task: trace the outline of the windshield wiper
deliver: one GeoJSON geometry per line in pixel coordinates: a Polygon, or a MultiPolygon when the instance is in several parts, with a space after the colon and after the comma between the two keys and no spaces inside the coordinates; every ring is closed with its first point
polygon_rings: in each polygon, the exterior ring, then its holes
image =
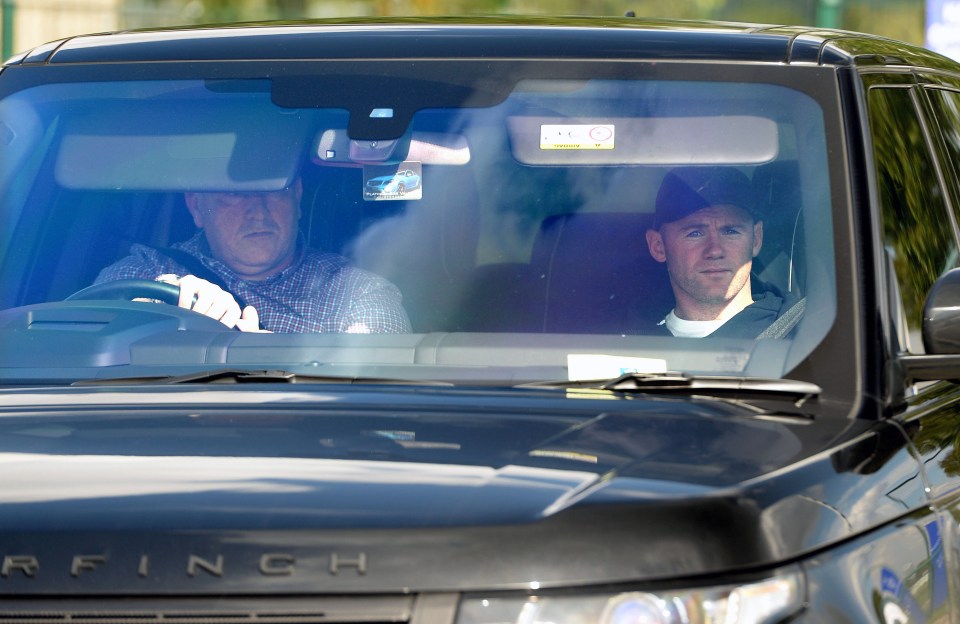
{"type": "Polygon", "coordinates": [[[748,396],[767,398],[780,398],[793,401],[798,407],[808,400],[822,394],[822,389],[815,384],[799,380],[725,376],[697,376],[674,372],[665,373],[628,373],[616,378],[604,380],[580,380],[525,384],[529,386],[548,386],[568,388],[582,387],[628,393],[634,392],[643,393],[691,395],[704,394],[712,396],[729,396],[733,398],[744,398],[748,396]]]}
{"type": "Polygon", "coordinates": [[[220,369],[212,371],[203,371],[171,376],[148,376],[105,378],[75,381],[72,386],[101,385],[169,385],[195,383],[200,384],[297,383],[314,384],[318,383],[341,384],[410,385],[453,386],[453,383],[430,380],[420,380],[349,376],[299,374],[291,371],[277,370],[220,369]]]}

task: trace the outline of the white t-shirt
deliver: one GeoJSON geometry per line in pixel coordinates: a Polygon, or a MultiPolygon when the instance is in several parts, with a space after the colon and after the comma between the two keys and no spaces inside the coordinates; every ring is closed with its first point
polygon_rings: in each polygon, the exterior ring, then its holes
{"type": "Polygon", "coordinates": [[[727,320],[699,321],[693,321],[681,319],[675,315],[672,309],[661,323],[666,325],[667,329],[676,337],[698,338],[707,336],[716,330],[724,324],[727,320]]]}

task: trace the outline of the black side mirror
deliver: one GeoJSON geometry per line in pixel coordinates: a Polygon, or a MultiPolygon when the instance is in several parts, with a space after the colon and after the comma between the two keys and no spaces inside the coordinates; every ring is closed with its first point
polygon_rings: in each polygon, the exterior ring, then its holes
{"type": "Polygon", "coordinates": [[[960,354],[960,269],[952,269],[939,278],[930,291],[924,307],[922,325],[922,335],[925,351],[929,354],[960,354]]]}

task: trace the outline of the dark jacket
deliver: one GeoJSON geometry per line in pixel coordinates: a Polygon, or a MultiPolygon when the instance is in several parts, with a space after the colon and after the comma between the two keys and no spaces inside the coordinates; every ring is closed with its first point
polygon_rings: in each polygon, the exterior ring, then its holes
{"type": "MultiPolygon", "coordinates": [[[[759,281],[754,278],[751,285],[754,302],[725,323],[707,337],[736,338],[755,338],[766,329],[777,319],[798,303],[797,297],[790,293],[784,293],[771,284],[759,281]]],[[[662,319],[659,322],[643,329],[640,333],[672,336],[662,319]]]]}

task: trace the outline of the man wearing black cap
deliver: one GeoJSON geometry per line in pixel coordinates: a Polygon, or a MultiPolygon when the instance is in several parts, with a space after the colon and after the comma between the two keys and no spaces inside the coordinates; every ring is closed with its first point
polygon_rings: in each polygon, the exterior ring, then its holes
{"type": "Polygon", "coordinates": [[[751,278],[752,260],[759,253],[763,240],[763,224],[757,212],[751,182],[742,172],[730,167],[682,167],[667,173],[658,192],[654,225],[646,234],[649,250],[655,260],[665,263],[675,298],[675,307],[657,326],[657,332],[682,337],[718,336],[756,338],[797,302],[795,298],[751,278]]]}

